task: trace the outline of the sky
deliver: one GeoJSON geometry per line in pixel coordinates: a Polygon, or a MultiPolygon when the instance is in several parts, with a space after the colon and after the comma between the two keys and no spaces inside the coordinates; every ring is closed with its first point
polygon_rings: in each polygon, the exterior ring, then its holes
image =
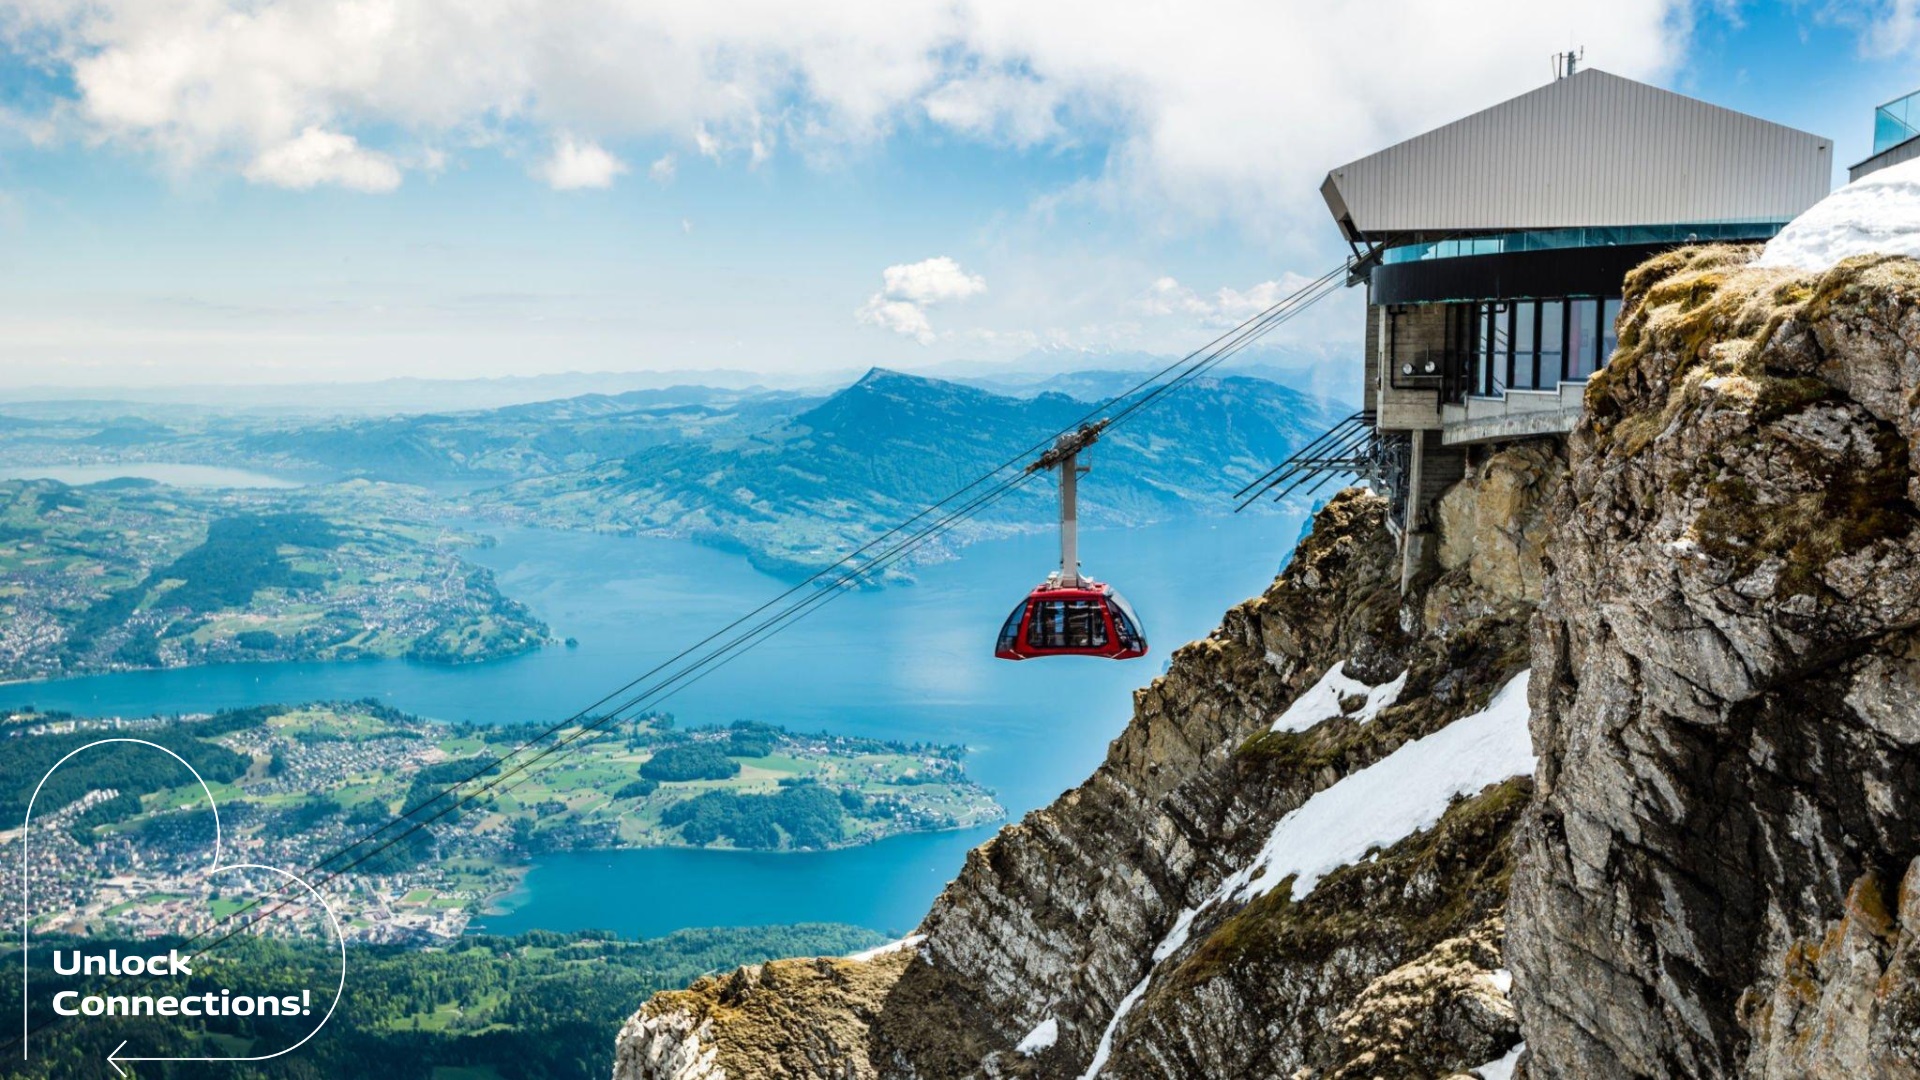
{"type": "MultiPolygon", "coordinates": [[[[1715,0],[946,0],[569,0],[0,0],[0,389],[463,378],[583,371],[738,369],[800,380],[862,369],[1066,357],[1187,352],[1326,269],[1346,253],[1316,191],[1328,168],[1549,81],[1554,51],[1583,48],[1584,63],[1832,137],[1838,174],[1869,152],[1873,106],[1920,87],[1920,0],[1762,4],[1715,0]]],[[[1288,354],[1336,365],[1353,352],[1361,325],[1359,293],[1351,289],[1274,334],[1288,354]]]]}

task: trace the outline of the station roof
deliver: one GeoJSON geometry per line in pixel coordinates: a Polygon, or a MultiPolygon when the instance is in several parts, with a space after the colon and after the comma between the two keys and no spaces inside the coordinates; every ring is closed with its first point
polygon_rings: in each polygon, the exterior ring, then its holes
{"type": "Polygon", "coordinates": [[[1320,190],[1348,240],[1388,245],[1465,234],[1573,227],[1736,222],[1785,222],[1828,194],[1832,172],[1832,140],[1595,69],[1587,69],[1331,170],[1320,190]]]}

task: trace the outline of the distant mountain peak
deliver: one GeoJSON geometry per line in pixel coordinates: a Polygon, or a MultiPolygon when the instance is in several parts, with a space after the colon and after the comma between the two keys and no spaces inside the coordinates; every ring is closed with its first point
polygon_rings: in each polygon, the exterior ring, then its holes
{"type": "Polygon", "coordinates": [[[943,381],[915,375],[881,366],[873,366],[847,389],[851,389],[889,383],[898,384],[902,383],[920,385],[935,383],[943,381]]]}

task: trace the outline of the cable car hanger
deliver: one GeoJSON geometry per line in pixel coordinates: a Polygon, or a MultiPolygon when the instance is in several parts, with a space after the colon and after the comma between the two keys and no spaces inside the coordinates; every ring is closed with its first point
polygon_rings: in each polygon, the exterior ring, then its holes
{"type": "MultiPolygon", "coordinates": [[[[1049,458],[1088,427],[1096,429],[1074,452],[1091,445],[1098,435],[1225,360],[1256,339],[1334,292],[1354,260],[1346,261],[1197,350],[1155,372],[1130,389],[1093,408],[1095,412],[1133,399],[1111,417],[1061,435],[1042,457],[1013,479],[988,484],[1035,447],[1029,448],[693,644],[638,675],[590,705],[552,723],[530,737],[307,867],[320,888],[449,814],[457,812],[511,781],[521,784],[574,755],[611,724],[638,709],[657,704],[728,663],[787,626],[849,591],[839,587],[880,571],[1014,490],[1049,458]]],[[[199,953],[209,952],[296,901],[275,898],[287,890],[282,884],[185,939],[199,953]]],[[[36,1032],[59,1025],[57,1018],[0,1044],[1,1053],[36,1032]]],[[[1146,641],[1140,636],[1138,655],[1145,655],[1146,641]]],[[[1136,617],[1130,623],[1137,637],[1139,624],[1136,617]]],[[[996,652],[1008,659],[1030,658],[996,652]]],[[[1025,602],[1014,614],[1025,616],[1025,602]]]]}
{"type": "Polygon", "coordinates": [[[1143,657],[1149,648],[1138,617],[1119,591],[1080,573],[1077,545],[1077,488],[1079,474],[1089,470],[1077,460],[1111,424],[1106,418],[1061,434],[1051,447],[1025,468],[1025,473],[1059,470],[1061,564],[1014,609],[1000,630],[994,656],[1013,661],[1049,656],[1089,656],[1120,660],[1143,657]]]}

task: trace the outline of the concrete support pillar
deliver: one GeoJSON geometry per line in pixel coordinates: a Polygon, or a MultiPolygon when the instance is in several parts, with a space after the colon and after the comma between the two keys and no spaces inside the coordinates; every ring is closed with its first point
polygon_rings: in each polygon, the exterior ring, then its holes
{"type": "Polygon", "coordinates": [[[1401,590],[1404,594],[1408,589],[1424,538],[1416,532],[1419,520],[1423,478],[1422,474],[1425,431],[1414,431],[1411,436],[1411,449],[1408,476],[1408,487],[1401,533],[1402,557],[1401,590]]]}

